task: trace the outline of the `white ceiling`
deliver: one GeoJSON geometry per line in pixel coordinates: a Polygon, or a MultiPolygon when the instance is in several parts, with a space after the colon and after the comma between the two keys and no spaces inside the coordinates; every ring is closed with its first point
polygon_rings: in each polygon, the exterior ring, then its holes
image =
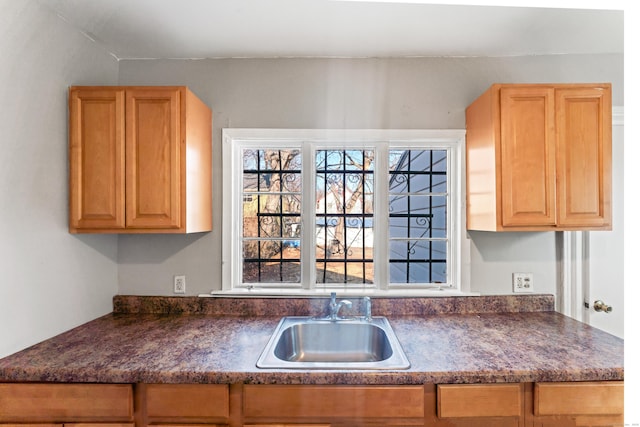
{"type": "Polygon", "coordinates": [[[119,59],[142,58],[299,57],[396,57],[419,56],[510,56],[558,54],[623,53],[623,11],[519,7],[443,5],[408,3],[315,0],[40,0],[42,4],[51,9],[62,19],[101,45],[119,59]]]}

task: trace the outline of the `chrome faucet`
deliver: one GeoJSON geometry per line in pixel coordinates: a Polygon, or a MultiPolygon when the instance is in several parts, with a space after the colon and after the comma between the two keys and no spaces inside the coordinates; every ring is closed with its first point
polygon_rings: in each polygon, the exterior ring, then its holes
{"type": "Polygon", "coordinates": [[[343,306],[350,307],[352,306],[352,302],[348,300],[340,300],[338,303],[336,300],[336,293],[331,291],[331,299],[329,305],[329,318],[332,322],[338,320],[338,315],[339,311],[343,306]]]}

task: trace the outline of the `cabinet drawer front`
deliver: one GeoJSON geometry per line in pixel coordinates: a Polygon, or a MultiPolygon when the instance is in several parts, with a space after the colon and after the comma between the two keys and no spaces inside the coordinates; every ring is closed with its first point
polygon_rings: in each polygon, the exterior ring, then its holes
{"type": "Polygon", "coordinates": [[[64,427],[135,427],[135,423],[66,423],[65,422],[64,427]]]}
{"type": "Polygon", "coordinates": [[[293,424],[276,424],[271,423],[267,424],[245,424],[244,427],[331,427],[331,425],[329,424],[297,424],[299,423],[293,424]]]}
{"type": "Polygon", "coordinates": [[[28,422],[45,421],[131,421],[133,417],[133,403],[132,386],[125,384],[0,384],[0,421],[28,422]]]}
{"type": "Polygon", "coordinates": [[[306,418],[340,418],[345,417],[363,419],[372,418],[424,418],[424,389],[420,386],[301,386],[249,385],[244,387],[244,414],[248,417],[280,417],[284,416],[306,418]]]}
{"type": "Polygon", "coordinates": [[[228,385],[210,384],[148,384],[146,388],[146,400],[147,414],[150,419],[167,418],[225,418],[229,416],[229,389],[228,385]]]}
{"type": "Polygon", "coordinates": [[[539,415],[593,415],[622,414],[624,403],[624,383],[620,381],[607,381],[605,382],[565,383],[536,383],[534,390],[534,414],[539,415]]]}
{"type": "Polygon", "coordinates": [[[438,385],[437,398],[438,416],[442,418],[455,417],[499,417],[520,416],[522,412],[523,398],[523,386],[519,384],[476,384],[472,385],[438,385]]]}

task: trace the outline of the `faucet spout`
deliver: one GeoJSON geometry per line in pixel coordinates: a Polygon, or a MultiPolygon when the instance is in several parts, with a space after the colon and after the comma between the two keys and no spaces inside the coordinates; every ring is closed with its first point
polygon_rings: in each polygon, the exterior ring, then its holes
{"type": "Polygon", "coordinates": [[[336,301],[336,293],[331,291],[331,299],[329,305],[329,317],[332,322],[338,320],[339,316],[338,316],[340,309],[344,306],[348,307],[348,308],[352,306],[352,302],[348,300],[344,300],[336,301]]]}

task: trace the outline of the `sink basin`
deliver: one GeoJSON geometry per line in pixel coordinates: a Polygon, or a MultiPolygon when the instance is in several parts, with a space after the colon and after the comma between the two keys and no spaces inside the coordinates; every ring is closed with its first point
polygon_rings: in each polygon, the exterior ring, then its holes
{"type": "Polygon", "coordinates": [[[347,319],[334,321],[304,317],[283,317],[256,364],[260,368],[309,369],[406,369],[411,366],[393,330],[385,317],[374,317],[369,321],[358,319],[347,319]]]}

